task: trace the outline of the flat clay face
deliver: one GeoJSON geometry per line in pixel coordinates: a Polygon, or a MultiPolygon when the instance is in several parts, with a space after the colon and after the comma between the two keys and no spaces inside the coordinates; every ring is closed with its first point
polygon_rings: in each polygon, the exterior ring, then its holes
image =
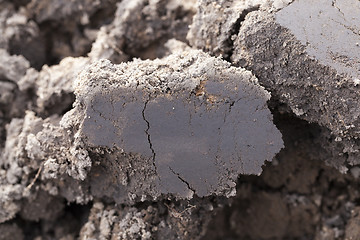
{"type": "Polygon", "coordinates": [[[120,87],[107,92],[98,91],[92,98],[86,109],[86,115],[82,128],[83,133],[86,137],[89,145],[110,148],[116,147],[129,154],[140,154],[142,158],[150,159],[158,177],[155,186],[163,194],[171,194],[182,197],[189,196],[189,191],[201,197],[226,191],[233,191],[238,174],[259,174],[265,160],[270,160],[282,146],[281,135],[272,122],[271,114],[266,105],[266,99],[258,94],[259,88],[251,83],[232,78],[209,77],[203,81],[192,91],[186,89],[163,93],[144,89],[129,89],[120,87]]]}
{"type": "Polygon", "coordinates": [[[289,29],[302,44],[306,45],[307,53],[314,57],[322,64],[331,66],[341,73],[348,74],[356,79],[360,79],[360,62],[358,61],[360,49],[360,1],[344,0],[340,1],[324,0],[315,1],[307,0],[297,0],[277,13],[276,19],[279,24],[289,29]]]}

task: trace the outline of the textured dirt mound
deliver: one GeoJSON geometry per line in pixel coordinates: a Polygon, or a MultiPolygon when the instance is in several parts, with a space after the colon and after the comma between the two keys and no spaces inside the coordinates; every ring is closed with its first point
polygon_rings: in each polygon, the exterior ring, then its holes
{"type": "Polygon", "coordinates": [[[0,239],[309,239],[359,239],[360,185],[359,149],[360,21],[360,2],[347,0],[341,1],[322,0],[315,3],[308,0],[228,0],[224,1],[194,0],[179,1],[147,0],[56,1],[50,0],[0,0],[0,239]]]}

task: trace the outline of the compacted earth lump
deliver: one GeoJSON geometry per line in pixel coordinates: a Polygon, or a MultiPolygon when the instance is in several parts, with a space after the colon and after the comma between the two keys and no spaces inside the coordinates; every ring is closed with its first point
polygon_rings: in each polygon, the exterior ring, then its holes
{"type": "Polygon", "coordinates": [[[0,0],[0,240],[60,240],[121,239],[278,240],[282,239],[311,240],[360,239],[360,0],[223,0],[219,1],[201,0],[71,0],[0,0]]]}

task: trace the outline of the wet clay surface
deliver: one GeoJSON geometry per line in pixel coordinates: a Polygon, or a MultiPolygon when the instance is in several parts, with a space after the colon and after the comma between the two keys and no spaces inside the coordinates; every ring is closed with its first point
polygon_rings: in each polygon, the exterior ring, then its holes
{"type": "MultiPolygon", "coordinates": [[[[153,163],[153,167],[158,177],[156,186],[163,195],[169,193],[183,197],[188,196],[191,192],[201,197],[217,193],[222,189],[232,189],[238,174],[258,174],[261,170],[261,166],[265,160],[271,161],[271,157],[282,145],[278,131],[269,120],[269,112],[262,98],[256,95],[256,89],[247,83],[243,83],[240,79],[224,77],[216,75],[202,81],[193,91],[187,91],[175,89],[166,93],[154,92],[144,89],[129,89],[121,87],[107,92],[98,92],[91,98],[82,127],[82,132],[87,139],[87,143],[95,147],[120,148],[126,153],[139,154],[153,163]]],[[[230,191],[226,195],[235,194],[230,191]]]]}
{"type": "Polygon", "coordinates": [[[359,60],[360,44],[360,2],[349,0],[338,1],[334,0],[322,0],[314,2],[310,0],[298,0],[278,12],[276,16],[277,22],[290,30],[301,43],[305,45],[307,53],[313,56],[323,64],[335,68],[338,72],[349,74],[358,80],[360,77],[360,64],[359,60]]]}

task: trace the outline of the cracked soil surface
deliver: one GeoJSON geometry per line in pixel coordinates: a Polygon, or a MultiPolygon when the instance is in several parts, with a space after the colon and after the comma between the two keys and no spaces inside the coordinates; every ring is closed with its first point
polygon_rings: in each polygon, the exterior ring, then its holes
{"type": "Polygon", "coordinates": [[[360,1],[352,0],[185,0],[72,0],[0,0],[0,239],[68,240],[113,239],[227,239],[274,240],[281,239],[314,240],[360,239],[360,106],[360,1]]]}

